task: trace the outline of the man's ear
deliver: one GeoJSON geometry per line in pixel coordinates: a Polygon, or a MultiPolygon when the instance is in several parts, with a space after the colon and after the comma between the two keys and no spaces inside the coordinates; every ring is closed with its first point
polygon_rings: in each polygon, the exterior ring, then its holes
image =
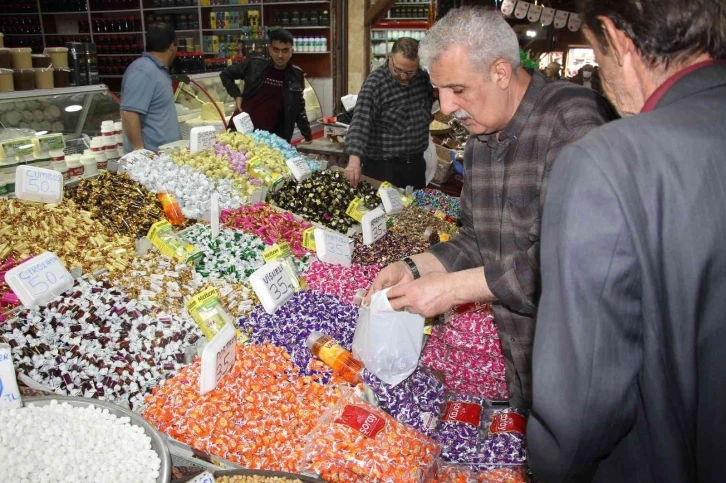
{"type": "Polygon", "coordinates": [[[500,58],[493,62],[490,68],[490,79],[497,84],[497,86],[503,90],[507,89],[511,81],[513,69],[511,64],[507,61],[500,58]]]}
{"type": "Polygon", "coordinates": [[[605,35],[607,42],[607,47],[612,50],[612,54],[617,62],[619,66],[623,66],[626,55],[631,54],[637,54],[637,50],[631,39],[621,30],[617,28],[609,17],[601,16],[598,19],[605,35]]]}

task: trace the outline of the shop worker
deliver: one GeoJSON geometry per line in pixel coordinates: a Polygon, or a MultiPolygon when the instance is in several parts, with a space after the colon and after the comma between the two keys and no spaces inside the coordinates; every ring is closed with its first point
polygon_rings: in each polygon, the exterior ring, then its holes
{"type": "Polygon", "coordinates": [[[434,100],[432,85],[428,74],[420,68],[418,56],[419,41],[404,36],[395,41],[386,63],[373,71],[365,81],[358,95],[353,118],[345,139],[345,151],[350,157],[344,174],[352,186],[357,186],[361,174],[382,181],[387,181],[398,187],[411,186],[422,189],[426,184],[425,176],[426,166],[424,155],[429,143],[429,126],[433,118],[431,113],[434,100]]]}
{"type": "Polygon", "coordinates": [[[473,302],[491,302],[504,356],[510,402],[515,407],[528,407],[532,403],[531,359],[539,290],[539,232],[543,201],[548,175],[556,156],[561,149],[607,121],[611,114],[604,99],[591,90],[563,81],[550,81],[538,72],[525,70],[521,64],[517,36],[499,12],[479,7],[464,7],[452,10],[429,30],[420,47],[421,61],[427,66],[433,83],[439,90],[442,113],[455,115],[472,135],[466,145],[460,219],[462,227],[450,242],[435,245],[426,253],[416,255],[390,265],[379,274],[372,287],[372,292],[394,286],[387,294],[393,308],[430,316],[444,313],[455,305],[473,302]]]}
{"type": "Polygon", "coordinates": [[[235,99],[237,111],[248,113],[255,128],[271,132],[290,142],[296,124],[307,142],[312,140],[310,125],[307,116],[303,92],[305,88],[304,71],[290,62],[293,52],[293,36],[286,30],[278,29],[269,33],[270,43],[268,48],[270,59],[252,58],[230,66],[220,73],[220,78],[229,95],[235,99]],[[245,81],[242,92],[237,84],[238,79],[245,81]]]}
{"type": "Polygon", "coordinates": [[[175,58],[177,50],[175,32],[172,26],[166,23],[157,23],[149,26],[146,33],[146,52],[138,59],[131,63],[124,73],[121,89],[121,104],[120,108],[125,152],[141,149],[146,149],[156,152],[161,145],[180,140],[181,136],[174,100],[174,95],[169,70],[175,58]]]}
{"type": "Polygon", "coordinates": [[[624,118],[598,129],[560,153],[552,171],[542,225],[542,293],[534,347],[534,403],[528,427],[530,463],[538,480],[548,483],[569,482],[709,483],[726,481],[726,414],[723,407],[726,394],[726,215],[726,60],[726,36],[726,5],[723,0],[582,0],[583,27],[599,64],[605,93],[624,118]]]}

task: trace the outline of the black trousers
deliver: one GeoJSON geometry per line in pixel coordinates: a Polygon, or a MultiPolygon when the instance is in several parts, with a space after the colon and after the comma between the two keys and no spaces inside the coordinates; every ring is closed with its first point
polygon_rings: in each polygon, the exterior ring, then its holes
{"type": "Polygon", "coordinates": [[[422,152],[421,154],[403,156],[395,158],[383,159],[362,158],[362,175],[370,177],[382,181],[388,181],[397,187],[404,188],[409,185],[414,187],[414,189],[420,189],[425,187],[425,179],[426,163],[422,152]]]}

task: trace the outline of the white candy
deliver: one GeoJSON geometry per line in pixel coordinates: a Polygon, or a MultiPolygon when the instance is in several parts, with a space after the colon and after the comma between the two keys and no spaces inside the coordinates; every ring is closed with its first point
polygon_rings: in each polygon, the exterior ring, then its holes
{"type": "Polygon", "coordinates": [[[81,408],[53,401],[48,406],[36,406],[31,403],[26,407],[8,411],[0,412],[0,445],[3,449],[3,462],[0,466],[0,482],[19,482],[24,481],[43,482],[48,481],[130,483],[154,483],[158,477],[161,465],[160,458],[151,447],[151,440],[140,427],[129,425],[129,418],[119,418],[105,409],[92,406],[81,408]]]}

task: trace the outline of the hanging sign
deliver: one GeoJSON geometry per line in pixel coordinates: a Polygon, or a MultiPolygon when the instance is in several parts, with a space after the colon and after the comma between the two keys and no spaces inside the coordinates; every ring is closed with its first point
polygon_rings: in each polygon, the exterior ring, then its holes
{"type": "Polygon", "coordinates": [[[571,13],[569,18],[568,25],[568,29],[573,32],[575,32],[579,30],[581,26],[581,18],[579,14],[571,13]]]}
{"type": "Polygon", "coordinates": [[[545,7],[542,11],[541,18],[541,22],[543,26],[547,26],[551,25],[554,19],[556,11],[555,9],[545,7]]]}
{"type": "Polygon", "coordinates": [[[528,2],[520,1],[519,1],[516,6],[514,16],[518,19],[522,19],[526,17],[529,9],[530,4],[528,2]]]}
{"type": "Polygon", "coordinates": [[[543,8],[542,6],[532,4],[531,6],[530,4],[528,15],[527,14],[528,21],[533,23],[538,21],[540,20],[543,8]]]}
{"type": "Polygon", "coordinates": [[[554,25],[556,29],[560,29],[564,28],[567,24],[568,16],[569,16],[569,12],[565,11],[557,10],[556,15],[555,13],[554,25]]]}
{"type": "Polygon", "coordinates": [[[501,10],[504,16],[509,16],[513,13],[515,8],[516,0],[504,0],[501,7],[501,10]]]}

